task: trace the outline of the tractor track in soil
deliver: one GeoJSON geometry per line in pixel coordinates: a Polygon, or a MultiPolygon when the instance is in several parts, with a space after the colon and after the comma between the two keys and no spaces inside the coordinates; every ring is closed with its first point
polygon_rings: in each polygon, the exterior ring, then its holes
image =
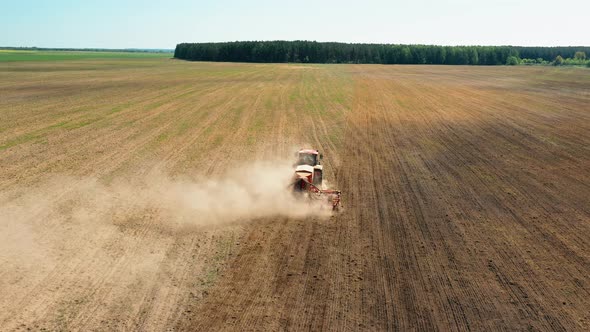
{"type": "Polygon", "coordinates": [[[61,63],[81,69],[57,71],[48,63],[0,64],[0,208],[28,200],[44,202],[13,218],[0,218],[1,226],[0,321],[0,331],[33,330],[425,330],[586,330],[590,328],[590,235],[590,75],[587,70],[538,67],[372,66],[356,65],[314,66],[194,63],[164,60],[146,60],[128,64],[104,60],[61,63]],[[218,176],[240,163],[288,156],[303,144],[322,150],[329,184],[343,191],[343,212],[327,220],[271,218],[213,226],[177,228],[156,210],[114,211],[95,219],[76,221],[69,215],[86,199],[78,194],[91,178],[105,183],[122,178],[130,180],[151,176],[156,170],[193,179],[218,176]],[[118,70],[83,70],[99,66],[118,70]],[[53,176],[67,175],[56,182],[53,176]]]}

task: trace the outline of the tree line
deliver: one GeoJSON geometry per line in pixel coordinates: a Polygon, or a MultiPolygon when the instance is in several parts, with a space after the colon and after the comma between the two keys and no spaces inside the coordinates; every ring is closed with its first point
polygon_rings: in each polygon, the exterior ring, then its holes
{"type": "Polygon", "coordinates": [[[438,64],[461,65],[505,65],[509,57],[520,58],[541,59],[551,62],[558,55],[566,58],[574,56],[575,52],[580,51],[590,53],[590,47],[526,47],[504,46],[449,46],[427,45],[371,44],[359,44],[328,42],[302,41],[238,41],[236,42],[204,43],[181,43],[176,46],[174,57],[180,59],[199,61],[239,62],[280,63],[354,63],[377,64],[438,64]]]}
{"type": "Polygon", "coordinates": [[[506,64],[512,65],[516,65],[520,64],[525,65],[546,65],[563,66],[561,65],[570,66],[585,66],[590,67],[590,59],[588,59],[585,52],[581,51],[576,51],[573,57],[568,57],[564,58],[560,55],[557,55],[553,61],[547,61],[542,58],[532,59],[526,58],[520,59],[509,57],[506,64]]]}

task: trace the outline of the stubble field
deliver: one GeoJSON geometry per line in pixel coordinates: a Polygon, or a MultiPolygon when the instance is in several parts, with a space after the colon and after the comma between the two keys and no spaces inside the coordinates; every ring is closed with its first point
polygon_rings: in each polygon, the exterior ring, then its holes
{"type": "Polygon", "coordinates": [[[387,329],[450,330],[590,330],[590,70],[578,68],[338,65],[238,64],[184,62],[160,58],[130,59],[0,62],[0,330],[271,330],[294,329],[381,330],[387,329]],[[243,188],[272,186],[268,176],[303,145],[321,149],[330,186],[343,191],[344,211],[330,218],[280,213],[281,201],[251,209],[240,200],[243,188]],[[205,203],[197,209],[186,199],[205,203]]]}

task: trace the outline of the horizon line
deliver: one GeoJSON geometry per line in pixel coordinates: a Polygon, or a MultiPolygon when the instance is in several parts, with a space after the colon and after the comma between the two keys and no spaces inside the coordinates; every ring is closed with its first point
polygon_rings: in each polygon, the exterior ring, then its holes
{"type": "Polygon", "coordinates": [[[173,51],[180,44],[198,44],[221,43],[250,42],[307,42],[326,43],[349,44],[382,45],[411,45],[432,46],[455,47],[491,46],[494,47],[544,47],[548,48],[569,47],[581,47],[588,48],[590,45],[529,45],[507,44],[443,44],[411,43],[388,43],[366,42],[353,42],[331,41],[322,41],[301,39],[285,40],[287,39],[259,40],[252,39],[252,40],[213,41],[178,42],[173,48],[163,47],[80,47],[69,47],[27,46],[0,46],[0,49],[27,49],[78,50],[168,50],[173,51]]]}

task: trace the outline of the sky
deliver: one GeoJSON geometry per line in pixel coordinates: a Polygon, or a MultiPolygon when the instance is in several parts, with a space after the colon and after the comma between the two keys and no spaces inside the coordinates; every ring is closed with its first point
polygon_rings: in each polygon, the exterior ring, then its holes
{"type": "Polygon", "coordinates": [[[248,1],[226,0],[209,1],[187,0],[103,0],[99,1],[61,0],[0,0],[0,46],[87,48],[174,48],[178,42],[209,42],[247,40],[306,40],[373,43],[459,45],[581,46],[590,46],[590,34],[588,30],[590,19],[590,0],[549,1],[545,0],[389,0],[326,1],[300,0],[289,1],[253,0],[248,1]]]}

